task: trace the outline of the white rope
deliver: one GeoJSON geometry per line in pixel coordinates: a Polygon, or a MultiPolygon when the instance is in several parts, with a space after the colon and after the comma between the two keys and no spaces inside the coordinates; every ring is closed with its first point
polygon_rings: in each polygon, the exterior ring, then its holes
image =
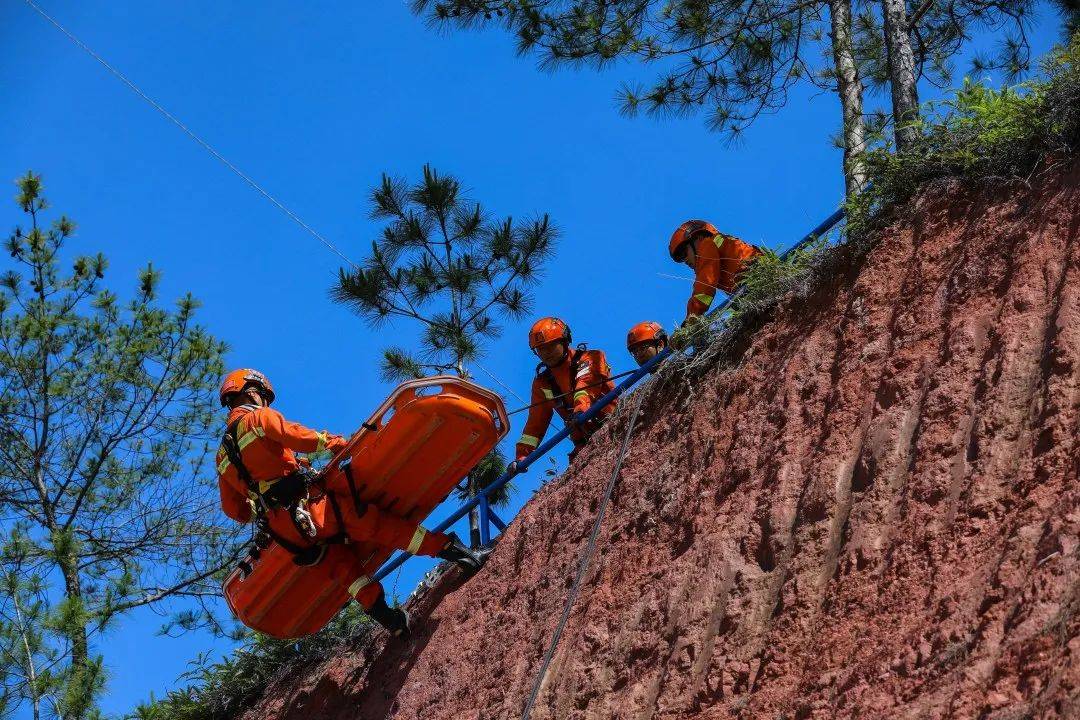
{"type": "Polygon", "coordinates": [[[145,93],[131,81],[31,0],[24,0],[25,3],[55,27],[152,107],[183,131],[197,143],[291,219],[343,260],[354,268],[358,267],[355,263],[323,236],[241,170],[224,157],[206,141],[196,134],[183,123],[145,93]]]}
{"type": "Polygon", "coordinates": [[[474,364],[480,369],[519,401],[523,403],[528,403],[525,399],[518,395],[514,390],[504,383],[492,373],[484,367],[478,363],[474,364]]]}

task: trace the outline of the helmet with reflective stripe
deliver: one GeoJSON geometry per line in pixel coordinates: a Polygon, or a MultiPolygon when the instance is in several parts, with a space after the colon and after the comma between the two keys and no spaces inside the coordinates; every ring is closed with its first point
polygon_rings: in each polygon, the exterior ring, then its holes
{"type": "Polygon", "coordinates": [[[714,236],[720,233],[711,223],[701,220],[688,220],[680,225],[673,234],[669,242],[669,253],[673,260],[681,262],[680,255],[685,253],[684,246],[691,241],[698,235],[704,232],[714,236]]]}
{"type": "Polygon", "coordinates": [[[222,406],[226,406],[230,395],[242,392],[251,386],[256,387],[262,396],[266,398],[268,404],[273,402],[275,395],[271,384],[265,374],[253,369],[246,368],[232,371],[226,375],[221,386],[219,394],[222,406]]]}
{"type": "Polygon", "coordinates": [[[652,321],[644,321],[633,326],[628,333],[626,342],[628,350],[639,343],[648,342],[667,342],[667,334],[663,328],[659,323],[652,321]]]}
{"type": "Polygon", "coordinates": [[[529,331],[529,347],[534,350],[541,345],[557,341],[564,341],[568,346],[571,342],[571,331],[567,324],[558,318],[550,317],[545,317],[534,323],[529,331]]]}

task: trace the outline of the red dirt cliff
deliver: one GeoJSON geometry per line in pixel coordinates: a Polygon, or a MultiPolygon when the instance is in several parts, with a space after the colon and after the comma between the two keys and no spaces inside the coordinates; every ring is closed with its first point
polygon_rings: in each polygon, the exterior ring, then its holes
{"type": "MultiPolygon", "coordinates": [[[[647,396],[590,568],[532,715],[535,720],[782,718],[1080,718],[1080,438],[1080,167],[1032,186],[976,191],[945,182],[933,185],[887,230],[860,268],[839,275],[809,298],[781,306],[755,335],[735,367],[669,379],[647,396]]],[[[244,719],[487,720],[518,718],[564,603],[625,427],[625,412],[585,449],[567,474],[544,487],[514,521],[482,573],[463,587],[441,586],[416,602],[419,628],[410,643],[388,643],[380,631],[365,647],[336,651],[321,665],[285,673],[244,719]]]]}

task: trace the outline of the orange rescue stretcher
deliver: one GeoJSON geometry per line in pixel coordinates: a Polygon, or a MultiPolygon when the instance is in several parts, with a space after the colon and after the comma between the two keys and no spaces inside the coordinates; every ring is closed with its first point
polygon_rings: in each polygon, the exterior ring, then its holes
{"type": "MultiPolygon", "coordinates": [[[[329,487],[344,477],[343,469],[349,462],[361,499],[395,515],[419,523],[447,498],[453,487],[508,433],[509,425],[504,403],[495,393],[455,376],[438,376],[401,383],[319,476],[329,487]]],[[[394,550],[365,542],[328,545],[321,561],[308,567],[295,564],[291,553],[273,541],[264,549],[254,548],[223,582],[224,597],[236,618],[254,630],[279,638],[295,638],[318,632],[350,600],[350,585],[373,574],[388,559],[394,550]]]]}

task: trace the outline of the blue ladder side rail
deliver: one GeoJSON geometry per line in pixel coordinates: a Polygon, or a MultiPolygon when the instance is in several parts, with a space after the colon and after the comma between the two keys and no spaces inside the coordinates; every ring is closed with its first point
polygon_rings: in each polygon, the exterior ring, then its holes
{"type": "MultiPolygon", "coordinates": [[[[462,505],[432,530],[438,532],[445,531],[475,508],[479,508],[481,543],[488,544],[491,539],[490,524],[495,524],[501,533],[507,526],[491,509],[488,496],[509,482],[515,476],[509,472],[504,474],[462,505]]],[[[620,384],[593,403],[588,411],[575,418],[579,422],[584,423],[596,416],[600,411],[651,372],[672,354],[672,349],[668,347],[623,380],[620,384]]],[[[797,249],[827,233],[846,215],[844,209],[840,208],[807,234],[797,243],[783,253],[780,258],[786,258],[797,249]]],[[[572,427],[568,425],[541,444],[518,464],[521,471],[525,470],[568,436],[572,427]]],[[[373,576],[377,580],[382,580],[413,556],[400,550],[373,576]]],[[[742,292],[737,290],[725,303],[708,314],[711,318],[719,316],[728,309],[742,292]]]]}

